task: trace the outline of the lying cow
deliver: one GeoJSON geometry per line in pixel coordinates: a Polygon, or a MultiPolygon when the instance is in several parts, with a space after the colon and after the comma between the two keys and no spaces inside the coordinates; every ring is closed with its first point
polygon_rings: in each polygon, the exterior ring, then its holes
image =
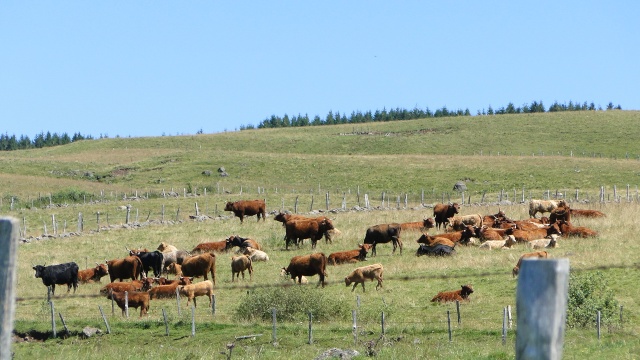
{"type": "Polygon", "coordinates": [[[560,236],[556,234],[553,234],[546,238],[533,240],[528,242],[528,246],[535,250],[545,248],[558,248],[557,239],[560,236]]]}
{"type": "Polygon", "coordinates": [[[416,252],[416,256],[428,255],[439,256],[451,255],[455,253],[454,247],[440,244],[438,244],[431,246],[425,244],[421,244],[416,252]]]}
{"type": "Polygon", "coordinates": [[[96,267],[86,269],[78,271],[78,281],[83,284],[86,283],[100,282],[100,279],[108,274],[108,268],[106,264],[102,264],[96,263],[96,267]]]}
{"type": "Polygon", "coordinates": [[[261,250],[255,249],[253,247],[249,246],[241,249],[241,253],[245,255],[248,255],[253,262],[262,261],[269,261],[269,257],[267,253],[261,250]]]}
{"type": "Polygon", "coordinates": [[[512,270],[512,275],[514,278],[518,276],[519,272],[523,259],[531,258],[532,259],[544,259],[548,258],[548,253],[545,251],[535,251],[537,252],[532,252],[523,254],[519,259],[516,265],[512,270]]]}
{"type": "Polygon", "coordinates": [[[437,301],[442,303],[447,302],[469,300],[469,295],[473,293],[474,291],[471,284],[466,285],[462,285],[460,290],[452,291],[440,292],[430,301],[435,302],[437,301]]]}
{"type": "Polygon", "coordinates": [[[479,246],[479,249],[486,249],[490,250],[497,249],[512,249],[513,247],[517,242],[514,235],[508,235],[506,240],[490,240],[486,241],[479,246]]]}
{"type": "Polygon", "coordinates": [[[227,252],[227,240],[220,240],[222,241],[211,242],[207,242],[201,243],[192,249],[191,253],[195,255],[195,254],[199,254],[209,252],[227,252]]]}
{"type": "Polygon", "coordinates": [[[345,283],[347,287],[353,283],[352,293],[354,291],[358,284],[362,284],[363,292],[365,292],[365,281],[368,280],[374,281],[372,280],[377,279],[376,291],[378,288],[382,288],[383,278],[383,265],[378,263],[370,265],[356,268],[350,274],[345,277],[345,283]]]}
{"type": "Polygon", "coordinates": [[[336,265],[349,263],[353,263],[361,261],[365,261],[368,250],[371,245],[365,244],[359,244],[359,248],[355,250],[344,251],[331,253],[328,258],[328,265],[336,265]]]}
{"type": "Polygon", "coordinates": [[[44,285],[51,288],[52,295],[55,295],[55,285],[67,285],[68,289],[67,293],[69,293],[72,286],[75,292],[78,286],[78,265],[74,262],[60,264],[47,266],[43,265],[37,265],[32,268],[35,270],[35,278],[41,278],[44,285]]]}

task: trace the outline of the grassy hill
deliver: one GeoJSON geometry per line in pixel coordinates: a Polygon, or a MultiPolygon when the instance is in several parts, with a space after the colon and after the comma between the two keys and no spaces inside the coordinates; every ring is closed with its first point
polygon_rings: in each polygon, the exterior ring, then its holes
{"type": "MultiPolygon", "coordinates": [[[[229,343],[234,343],[233,358],[309,359],[332,347],[357,349],[363,355],[370,349],[382,358],[513,359],[517,313],[505,347],[501,342],[502,311],[507,304],[515,308],[516,283],[510,271],[526,248],[523,244],[511,251],[482,251],[473,247],[459,247],[454,258],[415,257],[419,232],[403,233],[404,254],[391,254],[391,246],[380,245],[377,257],[367,261],[383,263],[385,270],[384,290],[375,291],[373,282],[353,293],[344,286],[344,276],[360,264],[329,267],[327,288],[314,288],[314,277],[293,302],[278,273],[294,255],[355,249],[369,226],[380,223],[418,221],[433,214],[425,204],[461,196],[450,189],[456,181],[465,180],[473,205],[464,205],[461,213],[496,213],[499,207],[514,219],[528,218],[526,204],[495,202],[501,189],[513,201],[513,190],[538,199],[546,190],[567,192],[571,200],[578,188],[580,199],[595,198],[603,185],[609,195],[616,184],[621,202],[572,202],[574,207],[599,209],[608,215],[605,219],[575,219],[575,223],[599,231],[597,239],[560,239],[560,248],[548,250],[552,258],[569,258],[573,273],[600,274],[624,310],[624,324],[612,323],[603,329],[603,338],[597,341],[595,328],[569,329],[565,337],[565,359],[634,359],[640,350],[637,257],[640,246],[637,221],[638,205],[635,188],[640,170],[637,120],[640,112],[608,111],[420,120],[371,124],[261,130],[194,136],[92,140],[55,148],[0,153],[1,214],[17,217],[30,240],[19,247],[17,333],[45,337],[47,341],[14,342],[16,357],[79,359],[125,357],[193,359],[219,357],[229,343]],[[82,267],[126,255],[125,247],[155,248],[162,241],[190,250],[200,242],[221,240],[233,234],[253,238],[262,243],[272,260],[256,265],[252,282],[231,283],[230,254],[217,255],[216,315],[212,315],[202,297],[195,312],[197,335],[191,338],[191,313],[182,301],[180,314],[174,300],[152,301],[149,316],[140,318],[133,309],[129,319],[123,318],[117,306],[112,316],[108,299],[96,295],[103,284],[81,285],[77,294],[66,295],[59,286],[54,300],[56,311],[62,314],[74,335],[87,325],[105,329],[98,307],[104,308],[113,333],[81,341],[77,336],[56,340],[50,339],[50,310],[42,281],[33,277],[32,265],[75,261],[82,267]],[[299,249],[284,251],[283,227],[270,216],[263,223],[249,217],[243,224],[222,210],[226,200],[266,197],[268,211],[293,210],[297,200],[299,213],[325,211],[328,193],[330,215],[342,234],[331,244],[320,242],[316,251],[306,243],[299,249]],[[314,304],[314,344],[307,344],[308,317],[304,312],[295,321],[278,321],[278,346],[271,345],[271,321],[240,316],[242,308],[274,288],[276,303],[314,304]],[[455,305],[431,304],[430,299],[440,291],[454,289],[471,282],[475,290],[470,302],[461,305],[462,323],[457,325],[455,305]],[[363,203],[367,193],[373,207],[365,211],[341,211],[363,203]],[[352,334],[352,310],[358,310],[358,341],[352,334]],[[201,222],[188,218],[195,213],[194,202],[208,218],[201,222]],[[448,341],[446,311],[452,313],[453,341],[448,341]],[[120,206],[132,204],[131,224],[125,225],[125,212],[120,206]],[[53,235],[54,217],[60,236],[36,240],[46,231],[53,235]],[[386,316],[386,336],[380,340],[380,313],[386,316]],[[84,215],[84,232],[75,233],[79,212],[84,215]],[[168,314],[170,335],[166,337],[162,309],[168,314]],[[237,340],[238,335],[263,334],[255,339],[237,340]],[[626,185],[631,184],[633,198],[626,202],[626,185]],[[217,168],[224,167],[230,176],[218,177],[217,168]],[[485,192],[487,204],[476,204],[485,192]],[[383,191],[388,202],[380,206],[383,191]]],[[[56,315],[58,332],[63,327],[56,315]]]]}

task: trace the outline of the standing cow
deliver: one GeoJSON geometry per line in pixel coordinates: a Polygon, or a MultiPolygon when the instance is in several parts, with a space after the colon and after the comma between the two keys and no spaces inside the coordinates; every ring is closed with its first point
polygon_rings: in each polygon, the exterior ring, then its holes
{"type": "Polygon", "coordinates": [[[319,275],[319,283],[323,288],[325,285],[325,276],[327,276],[326,272],[327,258],[324,253],[313,253],[315,254],[296,256],[290,259],[290,263],[287,268],[282,268],[283,272],[288,275],[293,279],[298,278],[298,283],[301,284],[303,276],[310,276],[319,275]]]}
{"type": "Polygon", "coordinates": [[[454,216],[459,213],[459,209],[460,207],[458,203],[448,204],[443,204],[439,203],[434,206],[434,217],[437,229],[441,229],[441,225],[445,225],[448,221],[449,218],[454,216]]]}
{"type": "Polygon", "coordinates": [[[380,243],[384,243],[393,242],[393,252],[394,254],[398,245],[400,249],[400,254],[402,254],[402,249],[403,245],[400,238],[401,229],[401,225],[397,223],[393,223],[389,224],[381,224],[372,226],[367,229],[363,244],[371,244],[372,246],[371,256],[376,256],[376,245],[380,243]]]}
{"type": "Polygon", "coordinates": [[[265,221],[266,215],[266,205],[265,200],[241,200],[233,202],[227,202],[224,210],[233,212],[235,216],[239,217],[242,224],[243,222],[244,216],[250,216],[257,215],[258,222],[262,216],[264,222],[265,221]]]}
{"type": "Polygon", "coordinates": [[[78,286],[78,274],[79,266],[74,262],[60,264],[47,266],[43,265],[37,265],[32,268],[35,270],[35,278],[41,278],[44,286],[51,286],[52,295],[55,295],[55,285],[58,284],[62,285],[65,284],[69,287],[67,293],[69,293],[72,286],[73,286],[75,292],[78,286]]]}

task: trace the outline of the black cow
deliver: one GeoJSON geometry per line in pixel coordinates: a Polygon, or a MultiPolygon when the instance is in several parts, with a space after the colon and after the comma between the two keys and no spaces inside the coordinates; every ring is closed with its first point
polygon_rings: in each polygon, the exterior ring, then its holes
{"type": "Polygon", "coordinates": [[[68,294],[72,286],[73,286],[75,292],[78,286],[78,274],[79,266],[74,262],[60,264],[47,266],[41,265],[37,265],[32,268],[35,270],[35,278],[42,278],[43,284],[46,286],[51,286],[52,291],[52,295],[55,295],[55,284],[66,284],[68,287],[68,294]]]}
{"type": "Polygon", "coordinates": [[[129,250],[130,256],[137,256],[140,260],[142,264],[142,271],[146,274],[149,269],[152,269],[154,273],[154,277],[158,277],[161,275],[164,263],[164,257],[163,253],[157,250],[150,252],[135,250],[129,250]]]}
{"type": "Polygon", "coordinates": [[[397,223],[392,223],[390,224],[381,224],[372,226],[367,229],[364,241],[364,244],[372,244],[372,249],[371,256],[376,256],[376,245],[380,243],[385,243],[392,242],[393,246],[393,252],[394,254],[398,245],[400,249],[400,254],[402,254],[402,249],[403,245],[400,239],[401,225],[397,223]]]}
{"type": "Polygon", "coordinates": [[[420,246],[416,253],[416,256],[428,255],[439,256],[451,255],[456,252],[454,248],[446,245],[438,244],[433,246],[429,246],[425,244],[420,244],[420,246]]]}

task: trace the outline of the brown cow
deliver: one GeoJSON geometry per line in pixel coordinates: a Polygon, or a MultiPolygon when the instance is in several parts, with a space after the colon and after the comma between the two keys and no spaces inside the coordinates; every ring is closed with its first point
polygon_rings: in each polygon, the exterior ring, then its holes
{"type": "Polygon", "coordinates": [[[317,241],[321,239],[327,231],[334,229],[332,221],[326,217],[319,221],[315,219],[307,220],[297,220],[286,222],[285,227],[286,232],[285,236],[286,248],[288,251],[288,245],[292,240],[299,248],[299,244],[298,242],[304,239],[310,239],[312,243],[312,249],[316,247],[317,241]]]}
{"type": "Polygon", "coordinates": [[[372,256],[376,256],[376,245],[380,243],[385,243],[392,242],[393,246],[393,254],[398,246],[400,249],[400,256],[402,252],[403,245],[400,237],[402,228],[399,223],[392,223],[390,224],[381,224],[372,226],[367,229],[363,243],[372,245],[372,256]]]}
{"type": "Polygon", "coordinates": [[[111,282],[117,279],[121,281],[125,279],[130,279],[134,280],[140,277],[142,273],[142,263],[140,259],[136,256],[129,256],[123,259],[105,260],[108,270],[111,282]]]}
{"type": "MultiPolygon", "coordinates": [[[[476,236],[476,229],[472,226],[467,226],[464,230],[452,232],[437,234],[429,237],[433,238],[437,237],[441,238],[445,238],[450,240],[455,243],[467,244],[471,238],[476,236]]],[[[428,237],[430,235],[424,234],[428,237]]]]}
{"type": "Polygon", "coordinates": [[[600,211],[595,210],[579,209],[570,209],[571,216],[572,215],[576,217],[586,217],[590,218],[603,217],[607,217],[605,216],[607,215],[600,211]]]}
{"type": "Polygon", "coordinates": [[[435,236],[431,236],[427,234],[423,234],[417,241],[417,243],[422,244],[426,244],[427,246],[444,245],[451,247],[455,247],[456,243],[451,240],[447,238],[435,236]]]}
{"type": "Polygon", "coordinates": [[[171,283],[164,285],[159,285],[149,290],[150,299],[175,298],[178,286],[183,285],[188,285],[192,283],[193,278],[185,277],[181,277],[176,281],[172,281],[171,283]]]}
{"type": "Polygon", "coordinates": [[[188,277],[196,277],[203,276],[204,280],[208,280],[207,272],[211,274],[213,284],[216,285],[216,280],[215,275],[216,271],[215,266],[216,258],[215,254],[209,253],[203,253],[205,254],[195,255],[184,260],[181,266],[181,271],[183,276],[188,277]]]}
{"type": "MultiPolygon", "coordinates": [[[[284,213],[281,212],[274,216],[274,220],[282,223],[285,228],[287,222],[302,220],[314,220],[320,223],[324,221],[330,222],[333,227],[332,221],[328,218],[324,216],[312,217],[308,217],[303,215],[284,213]]],[[[324,233],[325,241],[327,244],[332,243],[332,238],[339,233],[339,230],[332,228],[324,233]]]]}
{"type": "Polygon", "coordinates": [[[559,226],[563,236],[568,237],[580,237],[582,238],[595,237],[599,235],[596,231],[586,227],[580,226],[581,227],[576,227],[569,223],[562,220],[557,223],[559,226]]]}
{"type": "MultiPolygon", "coordinates": [[[[150,297],[149,293],[145,292],[131,292],[126,294],[127,300],[127,306],[130,308],[136,308],[140,307],[140,317],[148,313],[149,307],[149,303],[150,297]]],[[[125,292],[112,292],[111,295],[106,295],[109,299],[113,298],[113,299],[118,305],[122,310],[122,315],[125,316],[125,292]]]]}
{"type": "Polygon", "coordinates": [[[133,280],[129,282],[113,282],[106,285],[100,289],[100,293],[107,296],[110,291],[125,292],[123,291],[133,292],[137,292],[148,291],[150,288],[150,284],[148,280],[152,278],[147,278],[144,280],[133,280]]]}
{"type": "Polygon", "coordinates": [[[304,276],[310,276],[319,275],[319,285],[325,286],[325,276],[327,276],[326,272],[327,258],[324,253],[313,253],[315,254],[296,256],[291,259],[287,268],[282,268],[285,274],[289,275],[293,279],[298,278],[298,283],[301,284],[302,278],[304,276]]]}
{"type": "Polygon", "coordinates": [[[491,240],[504,240],[507,236],[505,233],[506,229],[489,228],[485,226],[480,227],[482,228],[477,229],[476,234],[478,238],[482,241],[491,240]]]}
{"type": "Polygon", "coordinates": [[[241,223],[243,223],[244,216],[250,216],[257,215],[257,220],[259,221],[261,217],[265,222],[266,214],[266,205],[265,200],[241,200],[233,202],[227,202],[224,211],[232,211],[236,217],[240,217],[241,223]]]}
{"type": "Polygon", "coordinates": [[[352,283],[354,284],[352,289],[352,293],[354,291],[358,284],[362,284],[363,292],[365,292],[365,281],[368,280],[374,281],[372,280],[377,279],[376,291],[378,288],[382,288],[383,278],[383,272],[384,270],[382,264],[378,263],[370,265],[356,268],[350,274],[345,277],[345,283],[347,287],[352,283]]]}
{"type": "Polygon", "coordinates": [[[452,291],[440,292],[430,301],[435,302],[437,301],[442,303],[447,302],[454,301],[459,300],[457,301],[469,300],[469,295],[474,292],[471,283],[466,285],[462,285],[460,290],[452,291]]]}
{"type": "Polygon", "coordinates": [[[402,230],[407,231],[413,231],[411,230],[420,231],[425,231],[431,228],[435,228],[435,220],[432,218],[426,218],[422,220],[424,221],[412,222],[408,222],[402,223],[400,224],[402,229],[402,230]]]}
{"type": "Polygon", "coordinates": [[[528,230],[508,229],[504,232],[508,235],[513,235],[518,243],[525,243],[529,241],[544,238],[553,234],[557,234],[560,235],[561,233],[560,227],[556,224],[552,224],[544,228],[540,228],[533,230],[528,230]]]}
{"type": "Polygon", "coordinates": [[[548,258],[548,253],[545,251],[536,251],[534,252],[526,253],[521,256],[512,271],[512,275],[514,278],[519,275],[519,270],[521,266],[523,259],[530,258],[537,259],[544,258],[548,258]]]}
{"type": "Polygon", "coordinates": [[[197,307],[196,296],[206,296],[210,299],[209,308],[212,304],[213,294],[213,286],[212,282],[207,280],[193,284],[186,285],[182,286],[178,286],[179,293],[187,297],[187,308],[192,299],[194,303],[194,307],[197,307]]]}
{"type": "Polygon", "coordinates": [[[460,206],[456,203],[451,204],[436,204],[434,207],[434,217],[437,230],[443,225],[447,223],[449,218],[455,216],[453,215],[458,214],[460,206]]]}
{"type": "Polygon", "coordinates": [[[353,263],[365,260],[368,250],[371,246],[368,244],[359,244],[359,248],[355,250],[344,251],[331,253],[328,257],[328,265],[336,265],[348,263],[353,263]]]}
{"type": "Polygon", "coordinates": [[[108,268],[106,264],[102,264],[96,263],[97,266],[93,268],[90,268],[78,271],[78,281],[81,283],[87,283],[100,282],[101,277],[105,276],[109,274],[108,268]]]}
{"type": "Polygon", "coordinates": [[[220,240],[222,241],[210,242],[206,242],[198,244],[191,252],[193,254],[199,254],[207,252],[227,252],[227,240],[220,240]]]}
{"type": "Polygon", "coordinates": [[[243,238],[236,235],[233,235],[226,239],[226,249],[229,250],[236,246],[241,250],[247,247],[251,247],[258,250],[262,250],[262,247],[256,240],[248,238],[243,238]]]}
{"type": "Polygon", "coordinates": [[[238,281],[241,273],[244,281],[245,278],[245,270],[249,271],[250,279],[251,281],[253,272],[252,262],[251,258],[247,255],[242,255],[238,256],[231,257],[232,283],[237,277],[238,281]]]}

